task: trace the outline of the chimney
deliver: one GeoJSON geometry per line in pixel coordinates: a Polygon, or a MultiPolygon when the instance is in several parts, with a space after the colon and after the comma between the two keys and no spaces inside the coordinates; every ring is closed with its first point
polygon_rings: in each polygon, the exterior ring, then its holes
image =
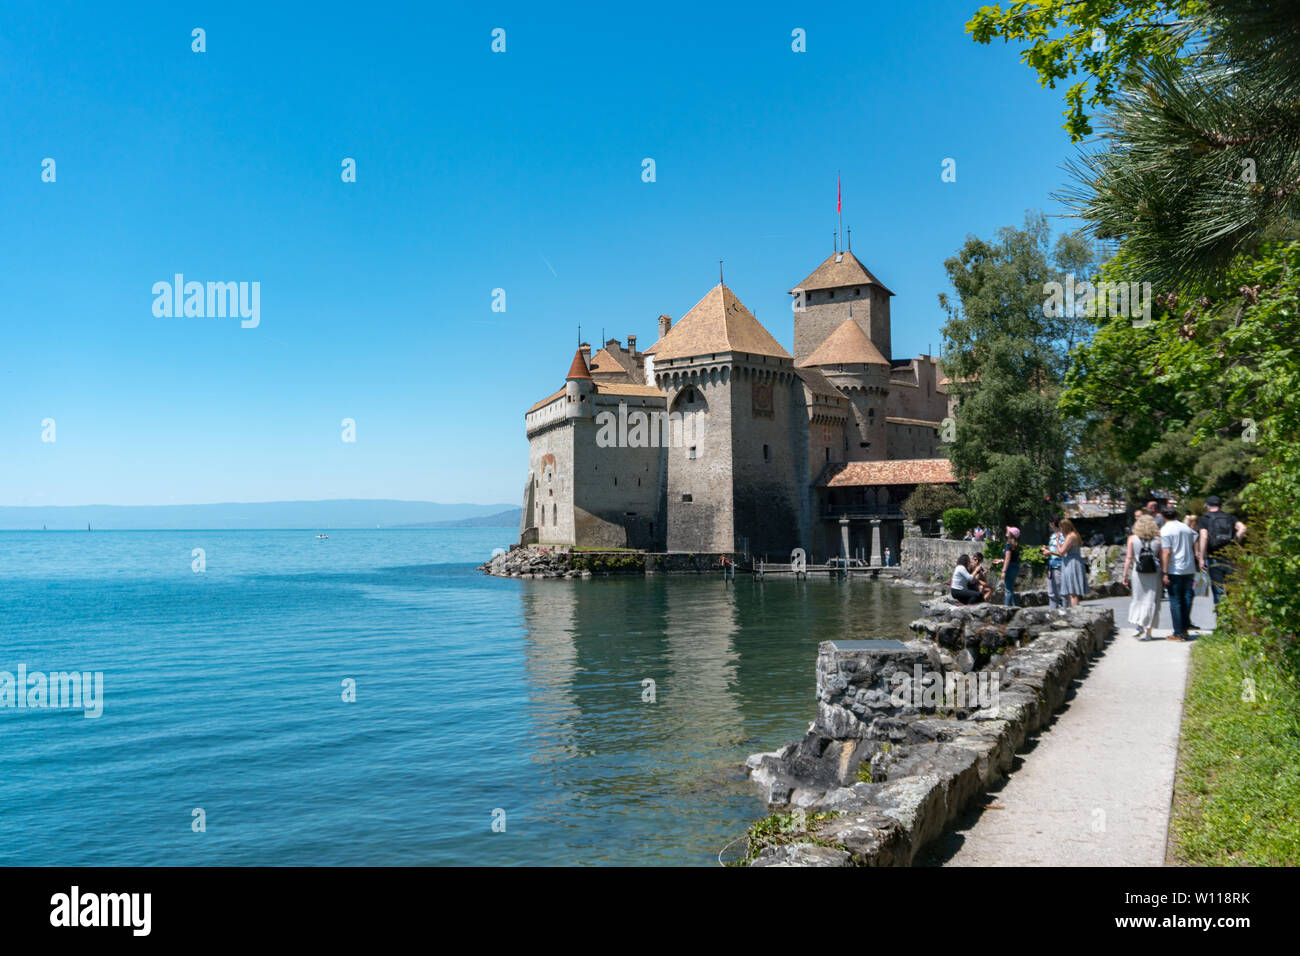
{"type": "Polygon", "coordinates": [[[661,314],[658,319],[659,338],[661,339],[667,335],[672,325],[672,319],[667,315],[661,314]]]}
{"type": "Polygon", "coordinates": [[[636,355],[636,346],[637,336],[633,334],[629,334],[627,337],[627,351],[632,355],[636,355]]]}
{"type": "Polygon", "coordinates": [[[583,355],[585,361],[590,367],[591,355],[591,347],[589,343],[584,342],[580,344],[579,348],[583,355]]]}

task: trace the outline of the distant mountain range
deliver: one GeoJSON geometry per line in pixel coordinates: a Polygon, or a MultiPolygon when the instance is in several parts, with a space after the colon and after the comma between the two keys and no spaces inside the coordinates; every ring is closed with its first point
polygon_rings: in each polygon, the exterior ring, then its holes
{"type": "Polygon", "coordinates": [[[87,505],[83,506],[0,506],[0,530],[85,530],[88,525],[97,530],[203,530],[485,527],[518,527],[521,509],[504,504],[459,504],[381,499],[338,499],[334,500],[144,506],[87,505]]]}
{"type": "Polygon", "coordinates": [[[452,521],[426,522],[395,526],[399,528],[491,528],[510,527],[515,528],[519,526],[522,513],[522,508],[516,507],[493,514],[452,521]]]}

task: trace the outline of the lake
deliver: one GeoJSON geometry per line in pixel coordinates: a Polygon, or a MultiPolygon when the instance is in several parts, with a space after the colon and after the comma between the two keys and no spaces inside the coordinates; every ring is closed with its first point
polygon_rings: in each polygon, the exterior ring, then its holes
{"type": "Polygon", "coordinates": [[[514,530],[336,530],[320,541],[313,531],[0,532],[0,672],[102,671],[103,712],[93,720],[72,709],[0,708],[0,865],[325,865],[716,864],[717,851],[766,811],[742,770],[745,757],[801,736],[814,715],[814,662],[819,641],[845,637],[901,637],[918,613],[918,595],[875,582],[666,576],[556,580],[496,579],[475,570],[514,530]]]}

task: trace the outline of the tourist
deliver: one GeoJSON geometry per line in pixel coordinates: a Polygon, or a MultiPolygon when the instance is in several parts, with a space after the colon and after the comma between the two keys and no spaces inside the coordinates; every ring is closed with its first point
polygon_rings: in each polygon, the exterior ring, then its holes
{"type": "Polygon", "coordinates": [[[1161,511],[1159,506],[1156,500],[1151,500],[1147,502],[1145,510],[1147,514],[1154,519],[1158,527],[1162,527],[1166,519],[1161,511]]]}
{"type": "Polygon", "coordinates": [[[983,541],[985,537],[985,530],[982,526],[975,528],[974,536],[973,540],[978,541],[983,541]]]}
{"type": "Polygon", "coordinates": [[[987,570],[983,563],[984,555],[978,552],[972,555],[970,570],[980,595],[981,601],[987,601],[991,599],[994,589],[988,581],[987,570]]]}
{"type": "Polygon", "coordinates": [[[1197,548],[1200,564],[1208,573],[1213,601],[1216,607],[1223,595],[1227,578],[1231,575],[1234,566],[1223,556],[1223,551],[1228,545],[1241,542],[1248,528],[1238,518],[1221,510],[1222,500],[1215,494],[1206,498],[1206,512],[1199,523],[1197,548]]]}
{"type": "Polygon", "coordinates": [[[1005,544],[1002,558],[995,562],[1003,564],[1004,605],[1013,607],[1018,606],[1014,588],[1020,571],[1020,545],[1019,538],[1020,532],[1017,527],[1007,526],[1005,534],[1005,544]]]}
{"type": "Polygon", "coordinates": [[[1040,550],[1047,561],[1046,571],[1049,609],[1064,609],[1064,604],[1061,582],[1062,557],[1055,551],[1062,546],[1065,537],[1058,526],[1063,516],[1057,515],[1049,520],[1050,535],[1048,545],[1040,550]]]}
{"type": "Polygon", "coordinates": [[[1070,607],[1077,607],[1088,591],[1086,568],[1081,552],[1082,543],[1081,538],[1072,521],[1066,517],[1059,520],[1058,526],[1064,536],[1059,547],[1049,551],[1062,557],[1061,585],[1063,593],[1068,599],[1070,607]]]}
{"type": "Polygon", "coordinates": [[[1173,631],[1167,640],[1184,641],[1189,637],[1191,611],[1193,600],[1195,575],[1198,568],[1198,560],[1196,550],[1197,535],[1184,523],[1178,520],[1178,513],[1173,507],[1167,507],[1164,511],[1165,522],[1160,528],[1162,558],[1163,582],[1168,589],[1170,601],[1173,631]]]}
{"type": "Polygon", "coordinates": [[[1161,543],[1159,530],[1152,518],[1144,514],[1135,523],[1132,536],[1128,539],[1126,551],[1123,578],[1125,585],[1131,587],[1131,598],[1128,621],[1137,628],[1137,639],[1145,641],[1153,638],[1152,630],[1158,618],[1161,587],[1161,543]]]}
{"type": "Polygon", "coordinates": [[[958,559],[951,580],[951,597],[961,605],[977,603],[981,600],[980,592],[975,586],[975,581],[969,569],[970,565],[970,557],[963,553],[958,559]]]}
{"type": "Polygon", "coordinates": [[[892,566],[892,553],[890,548],[886,547],[884,550],[884,566],[888,567],[892,566]]]}
{"type": "Polygon", "coordinates": [[[974,541],[974,534],[973,530],[968,529],[965,534],[963,540],[968,541],[974,541]]]}

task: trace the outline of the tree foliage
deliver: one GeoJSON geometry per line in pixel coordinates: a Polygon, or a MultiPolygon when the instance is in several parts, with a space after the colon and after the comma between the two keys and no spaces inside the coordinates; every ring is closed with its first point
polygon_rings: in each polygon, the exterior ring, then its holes
{"type": "Polygon", "coordinates": [[[903,513],[912,521],[939,518],[947,509],[963,507],[965,503],[959,493],[948,484],[923,484],[917,486],[902,504],[903,513]]]}
{"type": "Polygon", "coordinates": [[[996,4],[979,8],[965,27],[975,40],[986,45],[996,38],[1026,43],[1020,60],[1035,71],[1042,86],[1054,89],[1059,82],[1078,77],[1066,90],[1065,129],[1076,143],[1092,132],[1088,110],[1110,104],[1144,62],[1175,62],[1193,32],[1196,16],[1203,12],[1204,4],[1198,0],[1178,2],[1155,2],[1140,0],[1021,0],[1004,5],[996,4]]]}
{"type": "MultiPolygon", "coordinates": [[[[1180,496],[1217,494],[1236,507],[1238,496],[1257,472],[1259,445],[1242,440],[1243,425],[1229,423],[1207,428],[1209,417],[1221,402],[1215,380],[1182,380],[1181,388],[1163,377],[1170,359],[1171,330],[1179,327],[1178,315],[1169,311],[1176,298],[1156,297],[1150,326],[1137,325],[1129,316],[1101,316],[1093,320],[1095,330],[1088,341],[1073,351],[1060,406],[1072,432],[1071,485],[1117,492],[1131,500],[1144,497],[1154,490],[1169,490],[1180,496]]],[[[1130,256],[1122,250],[1098,271],[1098,281],[1127,281],[1132,273],[1130,256]]]]}
{"type": "Polygon", "coordinates": [[[944,370],[957,401],[955,438],[948,452],[962,492],[981,520],[996,526],[1046,518],[1065,485],[1065,428],[1057,407],[1061,379],[1069,349],[1083,334],[1086,320],[1073,314],[1052,314],[1044,305],[1046,283],[1065,281],[1067,270],[1088,268],[1094,253],[1076,235],[1062,236],[1054,245],[1042,214],[1028,214],[1023,229],[1003,227],[992,242],[972,237],[944,264],[957,297],[939,296],[950,317],[943,330],[945,343],[944,370]]]}

